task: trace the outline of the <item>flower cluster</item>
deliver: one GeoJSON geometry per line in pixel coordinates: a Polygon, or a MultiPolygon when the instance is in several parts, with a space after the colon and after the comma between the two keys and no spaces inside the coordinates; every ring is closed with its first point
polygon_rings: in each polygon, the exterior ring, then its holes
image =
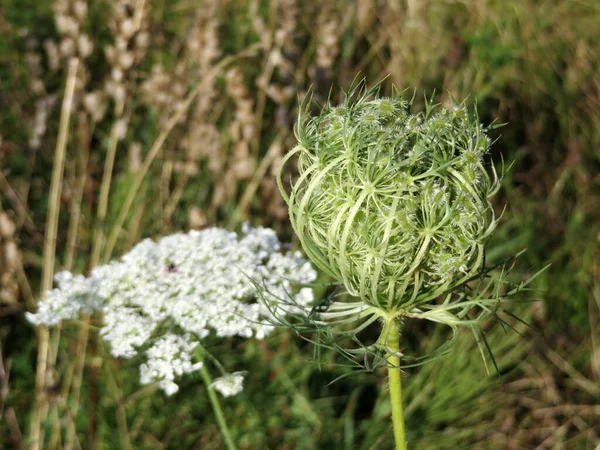
{"type": "Polygon", "coordinates": [[[361,298],[367,305],[394,313],[411,310],[415,306],[428,302],[474,275],[482,267],[484,242],[496,226],[496,221],[489,199],[500,186],[495,173],[488,174],[483,159],[491,144],[482,125],[461,105],[446,109],[428,103],[425,112],[413,114],[409,111],[410,104],[400,98],[380,98],[372,91],[354,90],[341,106],[326,106],[319,115],[312,117],[301,113],[297,134],[300,142],[287,156],[284,162],[297,158],[299,176],[286,191],[280,179],[280,187],[288,204],[291,222],[307,254],[318,267],[342,283],[351,294],[361,298]]]}
{"type": "Polygon", "coordinates": [[[28,320],[35,324],[54,325],[61,321],[75,318],[81,314],[100,310],[103,316],[102,337],[110,343],[112,356],[130,358],[147,347],[148,361],[140,367],[142,382],[160,381],[163,388],[169,395],[178,389],[173,379],[184,373],[199,370],[202,365],[191,363],[190,355],[199,340],[213,332],[218,337],[240,336],[262,338],[273,329],[269,322],[270,312],[262,303],[257,302],[256,285],[267,287],[270,294],[279,297],[292,297],[299,310],[313,300],[312,289],[305,287],[295,291],[293,285],[312,282],[317,274],[298,252],[281,253],[282,247],[272,229],[245,227],[241,239],[237,234],[214,228],[171,235],[154,242],[148,239],[140,243],[118,261],[94,268],[89,277],[63,272],[56,275],[58,288],[48,292],[40,303],[36,314],[28,314],[28,320]]]}
{"type": "Polygon", "coordinates": [[[498,223],[489,200],[500,188],[500,180],[493,166],[485,161],[491,142],[476,113],[470,113],[462,102],[446,109],[426,100],[423,112],[411,113],[412,103],[403,100],[401,94],[391,98],[379,97],[379,83],[369,90],[364,80],[352,85],[340,106],[325,105],[317,115],[310,115],[311,98],[301,107],[296,130],[297,144],[284,158],[278,172],[278,186],[288,206],[291,223],[307,255],[316,266],[343,285],[352,297],[338,300],[335,293],[315,304],[308,314],[295,314],[293,299],[281,298],[269,303],[280,324],[301,333],[312,333],[329,348],[335,349],[355,367],[370,371],[384,363],[391,367],[408,367],[419,365],[445,354],[456,344],[459,327],[467,327],[473,332],[482,355],[487,351],[496,364],[480,324],[491,317],[507,325],[501,313],[517,318],[503,307],[546,268],[539,271],[526,281],[515,284],[508,277],[518,255],[486,268],[483,247],[498,223]],[[452,330],[451,338],[427,354],[418,356],[403,354],[399,349],[398,336],[406,319],[427,320],[447,326],[452,330]],[[379,322],[382,326],[378,339],[363,340],[362,331],[379,322]],[[286,185],[286,165],[297,162],[298,176],[286,185]]]}
{"type": "Polygon", "coordinates": [[[212,383],[211,387],[220,392],[224,397],[228,397],[236,395],[243,390],[243,381],[244,377],[242,373],[238,372],[226,375],[217,379],[212,383]]]}
{"type": "Polygon", "coordinates": [[[170,334],[157,339],[154,343],[147,351],[148,362],[140,365],[140,380],[142,384],[148,384],[158,379],[160,387],[165,391],[168,396],[178,391],[178,386],[174,381],[176,376],[180,376],[186,373],[192,373],[202,368],[203,362],[191,363],[191,356],[193,351],[199,343],[191,341],[189,335],[182,336],[170,334]]]}

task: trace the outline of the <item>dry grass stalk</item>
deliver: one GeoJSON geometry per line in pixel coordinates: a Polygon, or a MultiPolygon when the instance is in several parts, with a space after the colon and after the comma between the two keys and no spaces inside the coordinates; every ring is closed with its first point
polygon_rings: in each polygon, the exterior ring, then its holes
{"type": "Polygon", "coordinates": [[[44,72],[42,64],[42,56],[39,49],[39,41],[34,37],[29,35],[29,30],[22,30],[22,34],[25,39],[26,52],[24,57],[29,77],[29,88],[32,95],[36,98],[34,115],[28,121],[30,136],[28,144],[29,148],[35,150],[39,149],[47,130],[48,119],[56,103],[56,95],[48,95],[43,77],[44,77],[44,72]]]}
{"type": "MultiPolygon", "coordinates": [[[[87,94],[84,98],[84,105],[93,124],[102,119],[105,109],[105,95],[113,99],[114,105],[114,120],[109,139],[109,146],[105,161],[96,214],[96,230],[94,234],[91,256],[89,263],[91,268],[99,263],[104,242],[104,226],[107,210],[114,165],[118,144],[126,135],[130,112],[127,108],[127,100],[135,83],[135,67],[145,56],[149,41],[147,14],[143,1],[134,2],[126,0],[120,0],[112,5],[113,9],[109,26],[113,34],[113,43],[103,50],[111,68],[110,77],[105,83],[104,92],[98,91],[87,94]]],[[[73,393],[70,411],[72,418],[77,415],[89,333],[89,317],[86,317],[79,331],[75,363],[75,372],[67,389],[73,393]]],[[[71,421],[67,426],[65,449],[71,449],[76,442],[75,424],[71,421]]],[[[85,179],[81,182],[85,184],[85,179]]]]}
{"type": "Polygon", "coordinates": [[[88,180],[87,168],[89,160],[90,150],[90,140],[91,140],[89,124],[85,114],[81,110],[78,115],[79,119],[78,123],[79,129],[79,140],[81,151],[78,160],[79,170],[79,174],[74,181],[74,189],[70,204],[70,212],[71,210],[69,225],[67,234],[66,251],[64,266],[65,270],[72,270],[80,236],[81,206],[85,187],[88,180]]]}
{"type": "Polygon", "coordinates": [[[253,20],[253,28],[260,37],[265,55],[262,72],[255,82],[258,88],[255,112],[257,131],[251,145],[251,156],[257,160],[260,146],[262,124],[265,119],[264,114],[267,98],[276,104],[275,123],[280,130],[290,130],[287,134],[283,134],[270,147],[265,158],[271,166],[265,166],[265,159],[261,163],[252,180],[248,185],[231,223],[236,223],[244,216],[249,205],[249,194],[259,190],[262,204],[266,205],[268,216],[275,218],[284,218],[287,214],[287,210],[276,186],[275,174],[289,140],[289,146],[293,146],[291,130],[296,117],[293,105],[301,89],[300,85],[305,77],[303,69],[299,63],[301,54],[297,41],[301,33],[299,29],[299,8],[296,0],[281,0],[272,3],[272,20],[267,25],[261,16],[253,20]],[[279,148],[279,153],[274,152],[279,148]]]}
{"type": "MultiPolygon", "coordinates": [[[[88,5],[86,0],[57,0],[54,4],[55,22],[57,30],[61,36],[61,41],[57,44],[50,40],[46,40],[44,43],[50,67],[57,69],[60,67],[65,67],[72,58],[76,58],[82,61],[86,59],[92,54],[94,47],[91,37],[83,31],[87,21],[88,15],[88,5]]],[[[84,91],[90,77],[89,73],[83,64],[78,71],[76,88],[76,92],[80,93],[84,91]]],[[[80,101],[79,97],[76,102],[80,101]]]]}
{"type": "Polygon", "coordinates": [[[113,13],[110,24],[113,35],[114,43],[105,48],[105,53],[108,61],[111,66],[111,76],[105,85],[106,92],[114,101],[115,122],[112,127],[100,190],[98,203],[96,231],[94,237],[90,267],[96,266],[99,261],[104,243],[104,224],[106,216],[111,182],[118,142],[124,138],[127,130],[130,112],[126,110],[127,99],[135,81],[135,67],[145,57],[149,42],[148,22],[146,18],[148,14],[143,2],[126,0],[120,0],[113,5],[113,13]]]}
{"type": "MultiPolygon", "coordinates": [[[[75,58],[70,61],[67,80],[61,114],[52,179],[49,197],[50,198],[44,245],[44,260],[41,295],[47,290],[51,289],[54,272],[58,219],[60,208],[60,196],[61,192],[67,140],[76,84],[79,60],[75,58]]],[[[43,447],[44,432],[42,426],[46,418],[48,410],[48,401],[45,395],[45,388],[47,384],[47,363],[49,339],[49,333],[47,327],[40,327],[38,338],[38,354],[36,372],[36,406],[32,421],[30,450],[36,450],[43,447]]]]}
{"type": "Polygon", "coordinates": [[[5,420],[8,426],[9,434],[11,440],[11,444],[16,448],[20,448],[22,444],[22,433],[13,408],[10,406],[6,406],[7,399],[9,392],[10,381],[11,361],[10,359],[5,360],[3,356],[2,347],[0,343],[0,424],[5,420]]]}
{"type": "Polygon", "coordinates": [[[19,298],[19,285],[17,279],[17,272],[21,262],[21,256],[17,245],[14,238],[16,227],[14,222],[6,212],[0,211],[0,305],[4,304],[10,307],[15,307],[19,298]]]}
{"type": "Polygon", "coordinates": [[[194,205],[189,208],[188,213],[188,225],[190,229],[202,229],[208,225],[208,219],[205,212],[197,206],[194,205]]]}
{"type": "MultiPolygon", "coordinates": [[[[276,2],[274,7],[276,16],[268,28],[261,17],[257,17],[253,23],[254,30],[259,34],[266,56],[266,60],[262,74],[256,79],[256,85],[268,95],[279,107],[275,118],[279,121],[288,114],[282,114],[281,108],[296,97],[297,92],[296,85],[296,65],[300,56],[300,51],[296,42],[298,31],[298,20],[299,10],[295,0],[281,0],[276,2]],[[276,70],[279,74],[278,80],[273,80],[273,75],[276,70]]],[[[262,111],[260,105],[256,111],[262,111]]]]}
{"type": "MultiPolygon", "coordinates": [[[[259,187],[263,187],[266,180],[273,180],[275,183],[274,188],[278,189],[273,175],[271,178],[264,178],[270,165],[275,171],[277,166],[273,164],[273,161],[280,157],[283,151],[283,147],[281,142],[281,138],[277,137],[270,147],[246,188],[230,221],[229,225],[232,229],[237,226],[244,219],[248,208],[259,187]]],[[[287,214],[287,208],[283,208],[286,214],[287,214]]],[[[268,194],[273,195],[274,199],[274,193],[268,192],[268,194]]]]}
{"type": "MultiPolygon", "coordinates": [[[[205,2],[202,8],[197,10],[186,33],[181,52],[173,70],[167,71],[163,65],[155,65],[149,78],[142,86],[143,99],[148,106],[157,113],[160,128],[164,128],[169,118],[178,110],[184,106],[185,98],[193,81],[208,73],[221,53],[219,39],[218,1],[205,2]]],[[[219,131],[213,122],[214,106],[217,96],[214,79],[197,96],[191,115],[187,113],[181,116],[180,123],[185,123],[186,134],[173,145],[174,150],[166,155],[173,160],[166,161],[173,169],[163,183],[166,203],[163,209],[163,227],[167,227],[190,178],[198,174],[200,161],[206,161],[210,172],[215,175],[222,173],[224,162],[224,156],[221,152],[219,131]],[[170,196],[168,187],[177,174],[179,179],[170,196]]]]}
{"type": "MultiPolygon", "coordinates": [[[[226,169],[231,179],[238,180],[232,164],[227,168],[227,152],[221,150],[221,136],[215,124],[220,107],[213,78],[198,95],[190,108],[185,99],[195,79],[209,72],[220,53],[218,37],[218,1],[207,1],[199,11],[176,59],[174,68],[157,67],[164,79],[147,91],[170,96],[156,103],[161,136],[169,134],[169,149],[164,156],[172,170],[163,171],[165,190],[169,195],[162,213],[165,221],[170,221],[188,184],[207,164],[212,176],[219,177],[226,169]],[[184,136],[168,131],[184,123],[186,130],[184,136]],[[170,119],[179,114],[179,121],[173,126],[170,119]],[[180,115],[180,108],[190,110],[180,115]]],[[[258,161],[262,124],[266,104],[275,102],[275,124],[288,129],[295,116],[290,105],[306,83],[305,65],[297,62],[302,56],[296,46],[298,33],[298,2],[293,0],[272,1],[267,25],[262,19],[256,19],[255,28],[259,33],[265,58],[261,75],[255,81],[260,90],[249,94],[254,125],[247,158],[256,170],[247,171],[239,181],[248,181],[238,206],[243,216],[257,192],[261,198],[261,209],[272,218],[286,217],[272,177],[280,159],[278,152],[290,148],[286,134],[277,137],[262,161],[258,161]]],[[[357,28],[366,35],[371,46],[359,65],[375,62],[386,72],[392,70],[394,80],[415,85],[426,70],[435,75],[444,70],[438,65],[450,64],[444,57],[444,46],[428,38],[438,24],[430,16],[438,15],[432,2],[385,2],[367,0],[355,3],[357,28]]],[[[106,51],[111,55],[111,76],[104,89],[87,92],[87,71],[82,64],[78,71],[73,110],[86,110],[92,127],[105,116],[109,97],[113,99],[117,111],[121,103],[125,119],[128,106],[136,90],[134,69],[137,62],[130,65],[131,41],[123,48],[123,40],[116,40],[106,51]]],[[[545,16],[552,25],[547,33],[561,33],[569,49],[563,78],[565,92],[583,97],[577,106],[591,118],[598,102],[598,82],[592,75],[586,80],[580,73],[592,73],[595,62],[593,46],[581,40],[573,30],[553,16],[545,16]]],[[[87,18],[87,2],[80,0],[58,0],[56,10],[58,31],[61,37],[57,42],[41,39],[50,71],[62,70],[71,55],[84,59],[94,46],[91,40],[87,48],[83,34],[87,18]]],[[[317,56],[317,62],[309,70],[314,82],[329,88],[328,73],[338,73],[340,38],[346,22],[340,11],[333,11],[333,3],[327,2],[316,8],[319,20],[313,44],[308,46],[306,62],[317,56]]],[[[44,66],[39,44],[34,38],[27,38],[26,65],[31,76],[30,92],[37,101],[31,119],[31,148],[41,148],[50,127],[48,122],[57,97],[46,92],[44,66]]],[[[85,241],[85,234],[79,235],[80,206],[86,183],[87,157],[82,156],[83,168],[73,184],[66,178],[73,195],[62,195],[72,207],[64,266],[71,268],[80,237],[85,241]]],[[[553,36],[542,34],[534,39],[529,34],[537,29],[527,30],[528,22],[524,20],[520,45],[526,49],[523,58],[527,67],[537,66],[543,54],[549,65],[562,66],[548,46],[553,36]]],[[[14,208],[17,231],[24,225],[28,231],[36,230],[27,211],[27,197],[13,179],[16,195],[9,194],[12,188],[0,172],[0,189],[14,208]]],[[[125,246],[135,242],[145,205],[140,202],[120,218],[109,239],[124,237],[125,246]],[[120,228],[130,215],[132,225],[124,234],[120,228]]],[[[126,36],[131,18],[136,30],[145,29],[148,15],[137,12],[147,10],[149,2],[134,0],[117,3],[136,10],[133,16],[128,12],[112,24],[114,35],[126,36]]],[[[481,81],[476,72],[479,68],[474,65],[472,70],[447,70],[444,84],[450,91],[477,84],[481,81]]],[[[143,179],[154,157],[144,159],[141,144],[130,147],[130,169],[137,179],[143,179]]],[[[569,386],[577,386],[591,395],[597,392],[592,381],[576,375],[559,358],[552,362],[566,374],[569,386]]],[[[490,15],[497,11],[490,2],[476,3],[469,1],[452,4],[477,10],[469,20],[496,23],[490,15]]],[[[199,208],[193,207],[188,209],[188,224],[199,229],[215,219],[199,208]]],[[[536,400],[527,406],[550,408],[552,403],[561,400],[550,394],[563,388],[540,376],[540,383],[545,383],[548,397],[541,403],[536,400]]],[[[577,168],[578,146],[583,145],[576,125],[570,124],[572,137],[568,143],[570,164],[577,168]]],[[[73,372],[82,373],[84,365],[68,367],[67,391],[79,389],[81,378],[77,375],[72,385],[73,372]]],[[[115,125],[110,145],[115,147],[129,126],[125,120],[115,125]]],[[[26,290],[25,274],[21,265],[10,271],[20,277],[21,290],[26,290]]],[[[593,185],[594,179],[582,179],[576,172],[578,192],[586,193],[581,186],[593,185]]],[[[585,418],[574,417],[569,426],[583,431],[585,418]]],[[[558,429],[562,420],[548,414],[546,425],[558,429]]],[[[98,246],[93,259],[108,257],[108,247],[98,246]]],[[[109,185],[114,166],[106,163],[104,187],[109,185]]],[[[58,346],[51,343],[47,362],[50,369],[58,346]]],[[[134,186],[126,201],[131,205],[135,200],[139,184],[134,186]]],[[[101,204],[107,204],[110,192],[108,188],[101,193],[101,204]]],[[[531,2],[524,2],[518,14],[525,17],[531,2]]],[[[553,194],[560,196],[565,183],[556,183],[553,194]]],[[[597,348],[593,356],[596,370],[600,365],[600,353],[597,348]]],[[[536,125],[530,139],[541,133],[544,127],[536,125]]],[[[450,16],[446,13],[439,16],[450,24],[450,16]]],[[[541,186],[535,176],[529,184],[541,186]]],[[[533,95],[537,88],[531,87],[526,91],[533,95]]],[[[555,10],[565,12],[566,5],[555,10]]]]}
{"type": "Polygon", "coordinates": [[[111,69],[111,77],[105,84],[105,91],[113,99],[115,106],[115,117],[120,118],[126,105],[128,93],[134,80],[136,66],[145,58],[150,41],[148,17],[149,6],[144,1],[126,0],[118,0],[113,3],[112,17],[109,24],[113,37],[113,43],[104,48],[104,52],[111,69]]]}
{"type": "Polygon", "coordinates": [[[105,262],[109,260],[115,247],[125,221],[136,197],[138,193],[142,183],[152,164],[172,130],[181,119],[198,95],[208,84],[213,82],[215,77],[226,67],[236,60],[253,56],[257,50],[257,46],[253,45],[235,54],[222,59],[204,75],[200,81],[188,95],[183,103],[175,113],[171,116],[164,129],[159,133],[135,178],[109,236],[102,261],[105,262]]]}
{"type": "Polygon", "coordinates": [[[226,77],[226,91],[235,104],[234,118],[229,127],[230,138],[233,146],[232,154],[228,156],[229,163],[223,176],[223,182],[215,186],[211,207],[215,208],[229,201],[235,194],[240,181],[249,179],[254,172],[256,160],[250,156],[250,145],[257,131],[254,112],[254,102],[244,82],[244,74],[238,66],[228,70],[226,77]]]}
{"type": "Polygon", "coordinates": [[[340,51],[340,41],[342,29],[339,16],[324,8],[319,11],[317,22],[317,42],[316,69],[331,70],[340,51]]]}
{"type": "MultiPolygon", "coordinates": [[[[219,131],[211,119],[211,114],[214,108],[214,104],[217,99],[217,94],[214,78],[197,98],[195,106],[189,121],[189,133],[181,143],[187,154],[187,161],[178,169],[189,175],[198,173],[198,161],[203,160],[208,162],[209,170],[214,174],[220,174],[224,163],[221,152],[219,131]]],[[[219,36],[218,1],[211,1],[206,4],[204,8],[198,10],[185,43],[185,60],[189,66],[188,70],[193,78],[201,77],[211,69],[221,54],[219,36]]]]}
{"type": "MultiPolygon", "coordinates": [[[[316,55],[314,55],[314,63],[309,66],[308,73],[314,85],[315,93],[321,93],[328,92],[332,86],[333,80],[333,70],[340,53],[341,47],[341,39],[342,35],[351,22],[355,14],[355,10],[354,5],[344,5],[347,7],[342,11],[340,5],[325,3],[317,8],[316,27],[313,38],[316,48],[316,55]]],[[[325,101],[326,98],[320,99],[318,94],[316,99],[325,101]]]]}

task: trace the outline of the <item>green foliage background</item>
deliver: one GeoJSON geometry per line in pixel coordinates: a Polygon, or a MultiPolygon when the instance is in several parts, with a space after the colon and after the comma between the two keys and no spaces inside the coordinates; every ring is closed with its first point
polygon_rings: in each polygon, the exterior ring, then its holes
{"type": "MultiPolygon", "coordinates": [[[[242,73],[256,127],[247,158],[255,163],[254,177],[235,179],[235,187],[221,202],[215,202],[215,190],[226,179],[208,169],[208,161],[198,161],[198,171],[187,178],[167,168],[186,158],[180,145],[195,124],[189,115],[173,129],[144,180],[112,254],[119,255],[142,237],[153,237],[190,227],[189,211],[193,205],[204,214],[206,226],[238,227],[242,219],[277,229],[282,240],[294,240],[286,216],[269,208],[281,200],[267,190],[277,158],[268,162],[265,172],[256,171],[277,142],[284,153],[294,142],[292,129],[299,97],[312,85],[317,99],[337,98],[359,71],[372,83],[389,74],[383,89],[391,92],[391,85],[414,88],[418,95],[434,93],[441,103],[452,97],[477,103],[482,122],[509,122],[494,133],[493,162],[515,161],[494,204],[498,211],[507,209],[489,247],[488,259],[496,262],[527,247],[516,268],[523,279],[548,263],[553,265],[537,279],[532,297],[541,301],[517,310],[533,327],[518,326],[522,336],[490,324],[486,332],[500,366],[501,376],[487,376],[473,337],[466,334],[450,356],[407,372],[404,376],[408,442],[414,449],[511,449],[544,448],[591,449],[600,447],[600,267],[600,5],[587,0],[534,0],[370,1],[330,0],[302,2],[294,21],[290,43],[278,48],[293,70],[267,70],[289,2],[273,0],[219,1],[212,20],[217,21],[221,59],[261,42],[253,56],[237,59],[217,75],[211,122],[217,127],[224,159],[232,162],[237,141],[230,125],[236,120],[236,98],[227,91],[227,71],[234,67],[242,73]],[[277,102],[258,81],[267,72],[267,86],[293,88],[293,95],[277,102]],[[183,186],[175,212],[166,218],[164,209],[177,186],[183,186]]],[[[51,0],[0,0],[0,207],[17,225],[14,237],[23,267],[14,273],[20,289],[17,301],[0,298],[0,335],[4,372],[0,371],[0,448],[25,448],[35,397],[36,331],[22,317],[40,288],[45,220],[66,66],[51,71],[41,41],[59,38],[51,0]],[[40,149],[27,147],[38,94],[32,93],[26,56],[31,38],[36,39],[47,95],[58,94],[58,105],[51,111],[40,149]]],[[[222,402],[235,439],[243,449],[392,449],[393,442],[385,372],[359,373],[328,384],[348,371],[337,354],[324,352],[318,365],[310,344],[282,329],[262,342],[240,340],[210,341],[207,346],[229,370],[248,370],[244,393],[222,402]]],[[[79,341],[79,324],[63,327],[55,371],[57,384],[47,391],[50,407],[45,425],[45,449],[61,449],[69,420],[75,423],[79,446],[84,449],[219,449],[221,440],[200,377],[187,377],[177,395],[169,398],[138,383],[137,361],[111,361],[101,340],[90,337],[76,417],[69,417],[75,397],[61,388],[72,372],[79,341]]],[[[190,22],[209,2],[146,0],[151,39],[147,55],[136,67],[127,133],[118,146],[105,223],[94,222],[112,120],[112,111],[95,127],[87,164],[82,168],[82,146],[77,136],[78,116],[72,115],[57,248],[57,269],[64,263],[73,181],[83,169],[89,177],[84,189],[74,271],[88,271],[94,231],[100,226],[110,233],[136,177],[128,168],[130,144],[140,142],[144,157],[161,130],[161,114],[143,102],[137,91],[156,63],[172,70],[177,64],[190,22]]],[[[102,49],[114,39],[109,28],[111,1],[90,0],[86,31],[94,40],[94,52],[86,61],[91,87],[99,88],[111,69],[102,49]]],[[[411,322],[403,333],[409,352],[425,352],[447,339],[446,331],[411,322]]],[[[204,74],[188,75],[183,82],[188,93],[204,74]]]]}

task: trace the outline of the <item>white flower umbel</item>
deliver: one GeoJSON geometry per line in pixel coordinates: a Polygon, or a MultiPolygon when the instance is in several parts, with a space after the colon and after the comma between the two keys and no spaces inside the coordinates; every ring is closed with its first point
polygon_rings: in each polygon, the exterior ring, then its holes
{"type": "Polygon", "coordinates": [[[236,373],[228,374],[217,379],[212,383],[211,387],[220,392],[224,397],[228,397],[235,396],[243,390],[243,383],[244,377],[243,373],[239,372],[234,372],[236,373]]]}
{"type": "Polygon", "coordinates": [[[191,358],[192,352],[199,342],[192,342],[189,335],[180,336],[172,335],[166,335],[156,340],[152,346],[147,350],[148,362],[140,365],[140,380],[142,384],[147,384],[160,379],[160,387],[169,395],[178,391],[179,387],[174,381],[176,376],[180,376],[186,373],[191,373],[201,369],[203,364],[202,362],[192,363],[191,358]]]}
{"type": "Polygon", "coordinates": [[[40,303],[36,314],[27,314],[28,320],[35,324],[51,325],[98,310],[102,311],[103,323],[99,334],[110,343],[112,356],[130,358],[146,349],[148,360],[140,367],[142,384],[157,381],[168,395],[177,391],[176,377],[201,368],[191,362],[191,354],[199,340],[212,333],[219,337],[237,336],[262,338],[274,328],[268,321],[272,315],[262,302],[257,302],[256,285],[267,287],[272,296],[289,297],[300,310],[313,300],[311,288],[293,289],[293,285],[314,282],[316,273],[310,264],[297,252],[282,253],[282,247],[273,230],[260,227],[252,228],[246,225],[240,238],[237,234],[216,228],[174,234],[154,242],[147,238],[119,260],[94,268],[89,277],[63,272],[56,275],[58,287],[48,292],[40,303]]]}
{"type": "Polygon", "coordinates": [[[55,275],[55,280],[59,288],[47,292],[44,301],[39,303],[37,313],[34,315],[26,313],[27,318],[33,323],[51,326],[58,324],[59,322],[77,317],[80,313],[88,314],[99,308],[103,303],[102,298],[96,295],[95,282],[81,275],[74,275],[69,272],[62,272],[55,275]],[[72,300],[77,298],[77,302],[72,300]]]}

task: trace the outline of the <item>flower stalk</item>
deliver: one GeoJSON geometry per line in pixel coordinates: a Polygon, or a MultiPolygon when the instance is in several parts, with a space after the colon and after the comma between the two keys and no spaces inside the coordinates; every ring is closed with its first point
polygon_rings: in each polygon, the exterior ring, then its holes
{"type": "Polygon", "coordinates": [[[387,357],[390,396],[392,411],[392,418],[395,441],[397,450],[407,450],[405,434],[404,415],[403,411],[400,360],[400,329],[398,319],[395,318],[390,320],[391,323],[385,325],[388,331],[387,338],[387,343],[391,354],[387,357]]]}
{"type": "Polygon", "coordinates": [[[200,371],[201,376],[207,390],[209,400],[226,446],[228,450],[237,450],[230,433],[219,401],[215,391],[212,387],[213,381],[206,367],[206,364],[202,364],[200,371]]]}

